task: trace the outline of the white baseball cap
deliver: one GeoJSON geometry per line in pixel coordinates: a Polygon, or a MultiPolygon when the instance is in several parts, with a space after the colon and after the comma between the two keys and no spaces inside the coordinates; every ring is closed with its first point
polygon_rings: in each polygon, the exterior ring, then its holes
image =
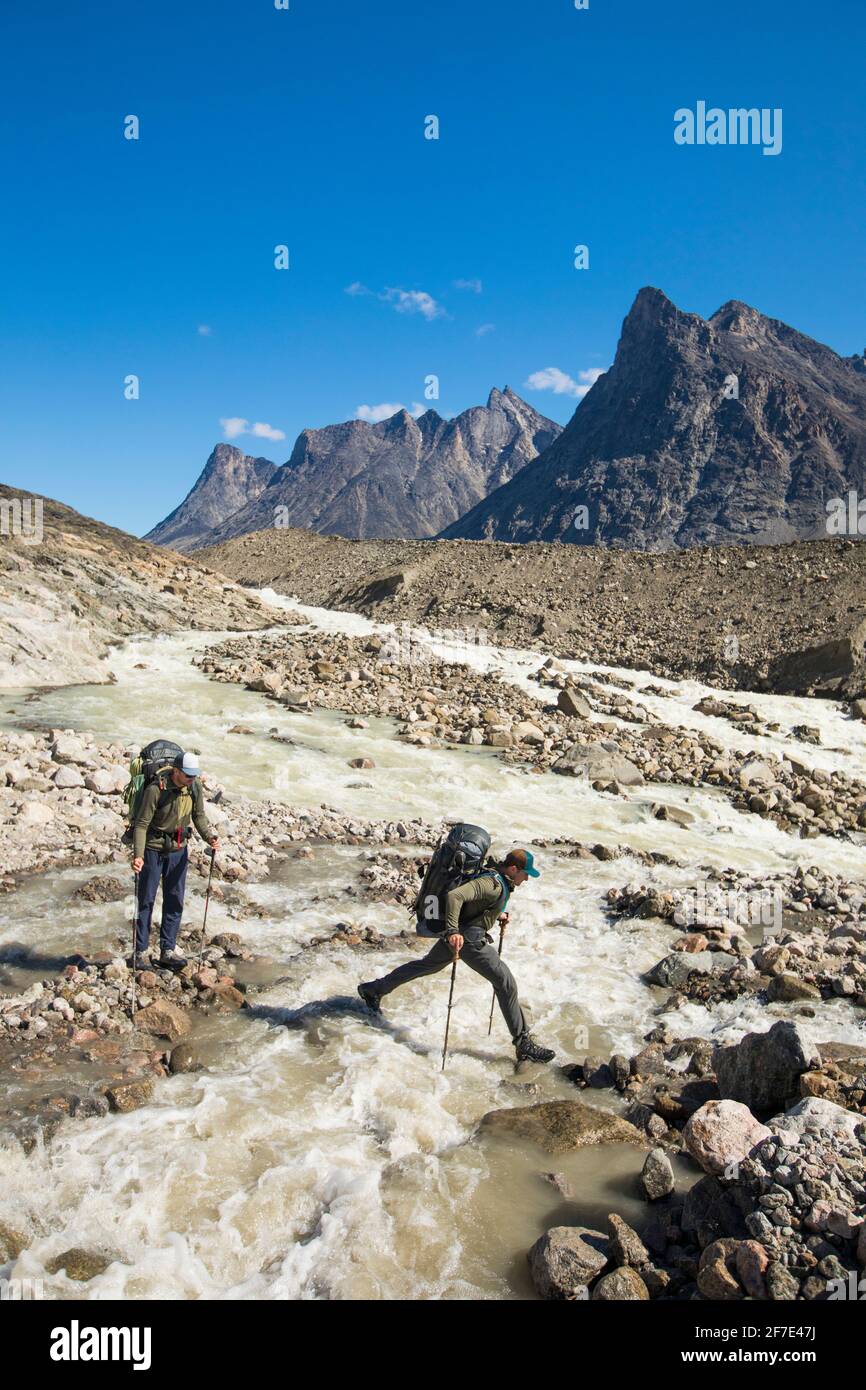
{"type": "Polygon", "coordinates": [[[200,776],[200,769],[197,755],[190,753],[184,753],[182,759],[176,759],[176,766],[187,776],[193,778],[200,776]]]}

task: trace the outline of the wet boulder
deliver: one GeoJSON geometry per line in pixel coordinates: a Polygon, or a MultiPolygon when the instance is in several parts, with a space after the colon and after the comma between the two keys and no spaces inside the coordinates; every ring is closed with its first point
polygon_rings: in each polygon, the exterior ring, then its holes
{"type": "Polygon", "coordinates": [[[173,1043],[190,1032],[191,1023],[187,1013],[183,1009],[167,1000],[156,1000],[137,1012],[135,1016],[135,1026],[141,1031],[165,1038],[173,1043]]]}
{"type": "Polygon", "coordinates": [[[181,1041],[172,1048],[169,1060],[169,1068],[172,1074],[182,1074],[196,1072],[202,1070],[203,1066],[199,1052],[194,1043],[187,1041],[181,1041]]]}
{"type": "Polygon", "coordinates": [[[770,1002],[794,1002],[806,1000],[820,1000],[821,992],[818,987],[793,972],[784,971],[773,976],[767,988],[767,996],[770,1002]]]}
{"type": "Polygon", "coordinates": [[[737,1044],[716,1047],[713,1056],[713,1065],[721,1097],[742,1103],[755,1114],[775,1113],[797,1099],[799,1078],[804,1073],[820,1066],[821,1060],[817,1048],[801,1024],[786,1020],[778,1022],[766,1032],[748,1034],[737,1044]]]}
{"type": "Polygon", "coordinates": [[[734,967],[737,963],[737,958],[725,952],[713,952],[708,950],[694,952],[674,951],[660,961],[645,974],[644,978],[649,983],[671,988],[682,989],[687,983],[690,976],[694,974],[713,975],[734,967]]]}
{"type": "Polygon", "coordinates": [[[640,1176],[641,1184],[648,1200],[652,1202],[668,1196],[673,1192],[675,1184],[673,1168],[670,1159],[663,1149],[655,1148],[646,1157],[640,1176]]]}
{"type": "Polygon", "coordinates": [[[551,1300],[565,1300],[583,1296],[590,1283],[600,1275],[608,1264],[607,1237],[602,1233],[582,1226],[572,1227],[559,1226],[550,1229],[529,1249],[528,1258],[533,1283],[540,1297],[551,1300]]]}
{"type": "Polygon", "coordinates": [[[89,878],[70,894],[73,899],[94,903],[102,903],[119,901],[132,894],[132,888],[114,877],[103,877],[98,875],[89,878]]]}
{"type": "Polygon", "coordinates": [[[112,1110],[119,1113],[126,1113],[139,1108],[146,1104],[152,1098],[154,1082],[151,1078],[144,1077],[136,1079],[118,1083],[109,1088],[106,1094],[112,1110]]]}
{"type": "Polygon", "coordinates": [[[615,783],[623,787],[643,785],[644,778],[639,768],[630,760],[619,754],[615,744],[591,743],[586,745],[574,744],[552,765],[552,771],[563,775],[586,776],[590,782],[615,783]]]}
{"type": "Polygon", "coordinates": [[[708,1101],[690,1117],[683,1130],[683,1137],[689,1153],[706,1173],[719,1176],[748,1156],[756,1146],[772,1136],[770,1130],[758,1121],[744,1104],[732,1100],[708,1101]]]}
{"type": "Polygon", "coordinates": [[[46,1262],[46,1271],[51,1275],[55,1275],[63,1271],[68,1279],[78,1282],[87,1282],[101,1274],[108,1268],[112,1261],[101,1253],[79,1248],[71,1248],[46,1262]]]}
{"type": "Polygon", "coordinates": [[[482,1118],[479,1128],[481,1133],[511,1135],[537,1143],[546,1153],[562,1153],[598,1144],[620,1143],[645,1144],[645,1138],[632,1124],[609,1112],[598,1110],[579,1101],[551,1101],[529,1106],[490,1111],[482,1118]]]}
{"type": "Polygon", "coordinates": [[[650,1294],[646,1283],[639,1272],[631,1267],[623,1266],[603,1276],[593,1287],[591,1297],[593,1301],[649,1301],[650,1294]]]}
{"type": "Polygon", "coordinates": [[[0,1223],[0,1266],[16,1259],[27,1246],[27,1240],[25,1236],[11,1227],[0,1223]]]}

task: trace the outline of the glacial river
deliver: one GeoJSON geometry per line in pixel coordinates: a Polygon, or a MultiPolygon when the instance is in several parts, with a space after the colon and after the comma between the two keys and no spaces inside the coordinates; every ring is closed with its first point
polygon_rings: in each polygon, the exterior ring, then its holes
{"type": "MultiPolygon", "coordinates": [[[[63,1123],[49,1144],[26,1155],[16,1145],[0,1146],[0,1219],[30,1238],[14,1275],[42,1279],[51,1298],[514,1299],[533,1297],[524,1252],[550,1224],[601,1222],[611,1210],[639,1223],[647,1211],[634,1184],[644,1155],[625,1146],[552,1158],[522,1143],[473,1136],[479,1119],[490,1109],[581,1095],[552,1067],[515,1074],[509,1039],[498,1012],[488,1039],[489,988],[468,970],[459,970],[447,1071],[439,1070],[449,974],[405,988],[385,1000],[386,1023],[371,1023],[355,996],[357,981],[390,969],[407,956],[399,941],[380,953],[345,948],[301,949],[310,937],[345,919],[393,934],[408,925],[406,912],[346,894],[366,861],[363,847],[317,847],[313,860],[288,860],[246,891],[267,915],[238,922],[212,902],[208,930],[238,930],[252,950],[275,957],[283,980],[254,997],[254,1009],[206,1023],[207,1070],[158,1081],[153,1103],[126,1115],[63,1123]],[[112,1260],[105,1272],[84,1285],[45,1272],[53,1256],[73,1246],[98,1251],[112,1260]],[[575,1198],[567,1202],[543,1176],[554,1168],[570,1180],[575,1198]]],[[[717,793],[664,786],[635,788],[624,798],[597,794],[581,781],[504,766],[488,749],[420,749],[399,741],[389,720],[354,731],[337,712],[296,713],[236,686],[211,682],[191,664],[191,656],[222,635],[199,633],[128,642],[111,660],[117,683],[44,692],[0,691],[0,721],[6,728],[37,722],[127,743],[164,734],[200,750],[202,764],[232,791],[306,807],[327,805],[362,818],[461,818],[487,826],[497,848],[557,836],[671,853],[684,867],[649,869],[636,860],[582,861],[540,849],[541,874],[514,897],[506,950],[537,1037],[557,1049],[557,1062],[634,1049],[657,1022],[660,995],[638,977],[669,949],[672,933],[648,922],[612,921],[604,911],[604,892],[627,883],[691,884],[700,865],[733,866],[756,874],[813,863],[866,881],[866,847],[829,839],[800,840],[734,808],[717,793]],[[650,806],[660,801],[687,809],[695,819],[688,829],[653,818],[650,806]],[[359,755],[373,759],[375,768],[358,774],[346,764],[359,755]],[[248,738],[227,733],[238,722],[255,730],[248,738]],[[293,746],[273,742],[273,728],[295,740],[293,746]]],[[[830,702],[742,696],[783,726],[780,736],[756,739],[691,708],[707,688],[623,671],[622,678],[664,688],[666,695],[637,698],[669,724],[705,729],[732,747],[795,752],[804,763],[866,777],[866,729],[830,702]],[[798,723],[821,727],[821,748],[783,737],[798,723]]],[[[69,904],[70,890],[93,873],[117,874],[112,865],[41,876],[0,901],[0,942],[18,940],[50,954],[109,948],[128,927],[129,904],[69,904]]],[[[736,1003],[709,1010],[690,1004],[668,1019],[677,1033],[729,1041],[785,1015],[786,1007],[736,1003]]],[[[545,700],[550,696],[531,679],[544,655],[483,646],[471,659],[545,700]]],[[[856,1014],[842,1001],[823,1008],[815,1037],[863,1041],[856,1014]]],[[[302,608],[305,619],[323,630],[361,633],[375,626],[357,615],[302,608]]],[[[191,888],[188,918],[199,921],[201,897],[191,888]]],[[[615,1106],[612,1092],[591,1092],[593,1104],[615,1106]]],[[[275,607],[296,605],[268,593],[275,607]]]]}

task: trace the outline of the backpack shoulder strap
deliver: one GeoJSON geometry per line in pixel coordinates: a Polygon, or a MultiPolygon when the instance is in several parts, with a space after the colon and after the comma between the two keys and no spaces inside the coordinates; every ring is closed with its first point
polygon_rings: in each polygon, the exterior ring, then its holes
{"type": "Polygon", "coordinates": [[[501,886],[504,897],[503,908],[505,908],[510,898],[511,890],[507,880],[498,870],[494,869],[484,870],[498,880],[501,886]]]}

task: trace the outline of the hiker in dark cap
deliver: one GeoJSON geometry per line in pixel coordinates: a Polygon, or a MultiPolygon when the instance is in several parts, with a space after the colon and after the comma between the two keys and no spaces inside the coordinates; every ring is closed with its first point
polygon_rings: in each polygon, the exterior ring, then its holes
{"type": "Polygon", "coordinates": [[[206,818],[198,758],[193,753],[181,753],[161,778],[150,781],[145,786],[132,823],[133,870],[137,877],[135,957],[133,963],[147,964],[151,921],[158,885],[162,882],[163,894],[159,966],[181,970],[188,962],[175,947],[182,917],[188,860],[187,842],[192,833],[190,822],[215,854],[220,844],[206,818]]]}
{"type": "Polygon", "coordinates": [[[381,1013],[380,999],[400,986],[418,978],[436,973],[450,966],[456,955],[492,985],[515,1047],[518,1061],[550,1062],[556,1054],[540,1046],[530,1035],[525,1017],[519,1004],[517,987],[511,972],[492,944],[488,935],[498,919],[504,928],[509,915],[504,911],[511,893],[530,878],[539,878],[530,850],[519,848],[511,851],[501,863],[489,868],[449,891],[445,897],[445,930],[425,957],[405,963],[377,981],[362,983],[357,991],[373,1013],[381,1013]]]}

